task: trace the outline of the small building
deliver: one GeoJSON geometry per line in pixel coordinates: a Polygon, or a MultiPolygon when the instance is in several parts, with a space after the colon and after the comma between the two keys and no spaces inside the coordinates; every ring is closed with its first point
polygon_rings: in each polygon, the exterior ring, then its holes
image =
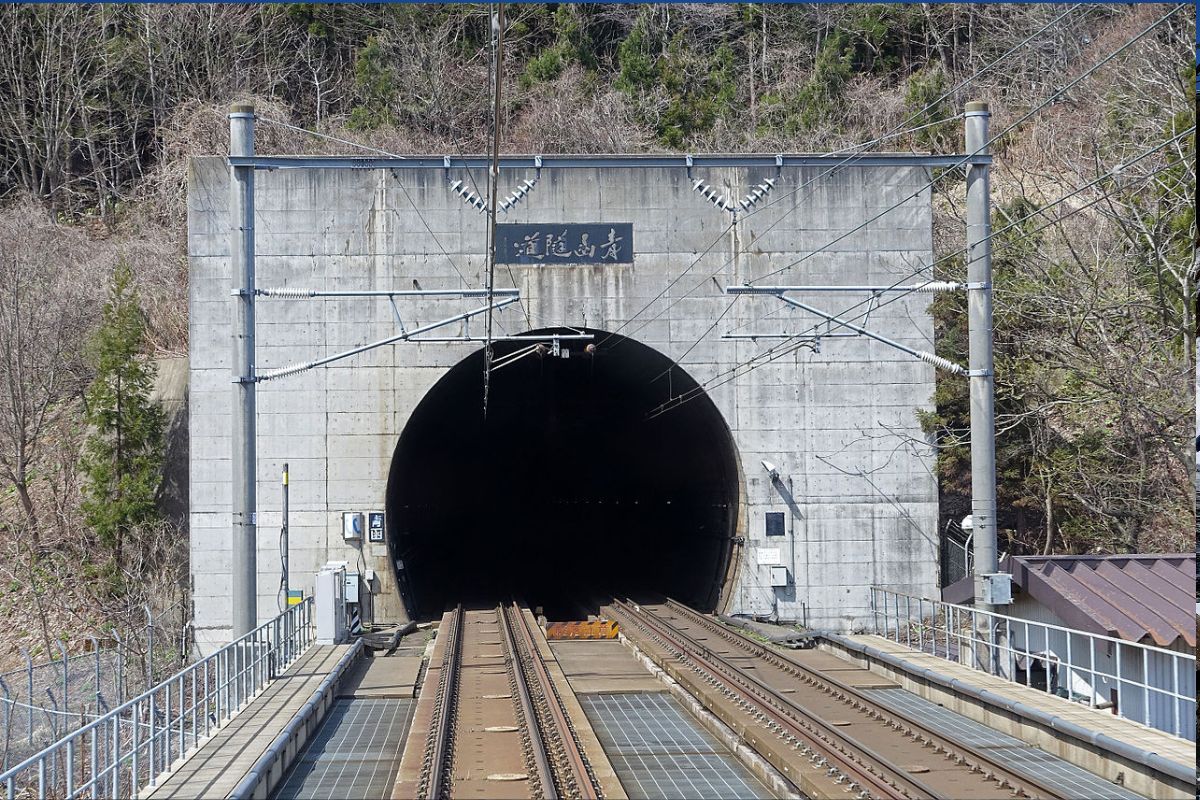
{"type": "MultiPolygon", "coordinates": [[[[1021,556],[1003,558],[999,569],[1012,575],[1013,603],[997,610],[1013,618],[1008,625],[1012,658],[1009,667],[1012,679],[1044,688],[1059,695],[1096,706],[1195,741],[1196,623],[1195,613],[1196,555],[1184,554],[1021,556]]],[[[951,603],[971,603],[973,579],[969,576],[944,588],[943,599],[951,603]]]]}

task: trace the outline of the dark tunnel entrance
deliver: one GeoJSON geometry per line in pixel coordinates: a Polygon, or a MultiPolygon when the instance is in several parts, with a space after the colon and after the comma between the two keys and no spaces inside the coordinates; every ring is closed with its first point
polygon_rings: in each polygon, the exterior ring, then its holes
{"type": "MultiPolygon", "coordinates": [[[[402,433],[393,457],[387,492],[388,526],[402,594],[413,619],[435,616],[456,602],[488,601],[512,595],[544,609],[551,618],[572,618],[596,600],[612,594],[664,593],[707,610],[715,609],[728,571],[740,496],[739,468],[732,437],[719,411],[705,393],[665,414],[648,419],[647,413],[668,398],[697,386],[681,368],[655,381],[674,362],[644,344],[600,331],[586,331],[595,335],[596,353],[585,352],[586,341],[562,342],[569,357],[533,353],[493,372],[487,418],[483,419],[483,352],[479,350],[456,365],[421,400],[402,433]]],[[[497,361],[529,345],[503,341],[495,346],[497,361]]]]}

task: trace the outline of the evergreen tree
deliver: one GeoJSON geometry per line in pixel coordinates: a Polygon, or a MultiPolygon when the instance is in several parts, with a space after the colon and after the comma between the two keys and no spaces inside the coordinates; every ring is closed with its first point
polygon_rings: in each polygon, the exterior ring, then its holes
{"type": "Polygon", "coordinates": [[[136,527],[157,520],[156,493],[160,482],[164,443],[164,413],[149,397],[155,374],[154,364],[141,356],[146,324],[129,266],[121,261],[114,271],[101,325],[92,340],[88,355],[97,374],[86,394],[86,420],[91,430],[81,465],[85,476],[83,511],[87,521],[110,552],[115,583],[120,585],[126,540],[136,527]]]}

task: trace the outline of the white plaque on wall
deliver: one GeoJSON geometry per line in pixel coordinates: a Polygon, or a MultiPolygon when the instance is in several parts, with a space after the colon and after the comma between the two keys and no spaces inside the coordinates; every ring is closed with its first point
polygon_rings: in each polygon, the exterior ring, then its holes
{"type": "Polygon", "coordinates": [[[780,548],[757,548],[757,562],[759,566],[768,565],[780,565],[780,548]]]}

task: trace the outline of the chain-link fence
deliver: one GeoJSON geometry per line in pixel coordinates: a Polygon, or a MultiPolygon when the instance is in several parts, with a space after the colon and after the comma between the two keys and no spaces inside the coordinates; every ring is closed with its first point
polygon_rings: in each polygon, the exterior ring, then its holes
{"type": "Polygon", "coordinates": [[[56,658],[36,661],[22,648],[24,666],[0,674],[0,772],[41,750],[81,726],[139,694],[179,667],[188,644],[186,635],[171,635],[155,626],[151,617],[145,628],[121,639],[117,636],[93,637],[86,641],[85,653],[70,655],[62,642],[56,658]]]}
{"type": "MultiPolygon", "coordinates": [[[[136,694],[126,685],[130,697],[107,712],[74,725],[46,747],[0,771],[0,794],[10,800],[67,797],[109,798],[137,796],[139,791],[170,769],[171,765],[247,705],[262,689],[298,659],[313,644],[314,632],[311,597],[238,639],[177,671],[168,665],[166,679],[136,694]]],[[[132,676],[127,660],[124,674],[132,676]]],[[[70,680],[70,658],[65,672],[70,680]]],[[[347,656],[358,657],[354,649],[347,656]]]]}

